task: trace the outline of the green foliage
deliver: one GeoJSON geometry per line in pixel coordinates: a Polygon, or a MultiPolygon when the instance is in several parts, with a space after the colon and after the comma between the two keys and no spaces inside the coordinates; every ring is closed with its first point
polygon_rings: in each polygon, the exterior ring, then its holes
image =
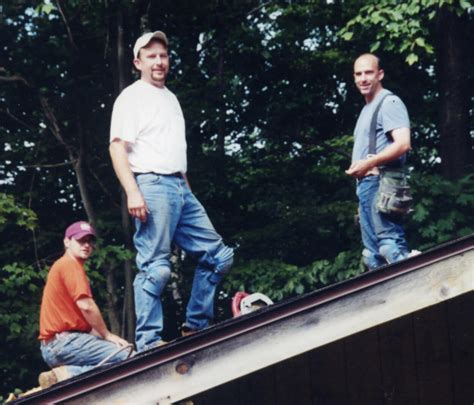
{"type": "MultiPolygon", "coordinates": [[[[131,46],[140,31],[162,29],[169,34],[172,65],[167,86],[178,95],[186,120],[190,180],[193,188],[225,241],[236,246],[237,264],[223,283],[224,297],[218,304],[218,313],[225,313],[228,297],[240,289],[265,292],[276,301],[308,292],[361,273],[359,232],[352,219],[357,207],[353,181],[343,171],[349,166],[353,127],[363,101],[351,84],[351,63],[359,50],[394,51],[383,56],[391,70],[383,81],[406,102],[414,125],[412,161],[416,171],[436,173],[439,139],[435,129],[439,76],[431,70],[435,34],[432,23],[442,5],[463,13],[471,4],[466,1],[420,1],[276,2],[247,1],[235,2],[188,2],[184,1],[134,2],[35,1],[33,6],[18,1],[8,0],[2,3],[4,25],[0,23],[0,49],[6,53],[0,71],[7,79],[19,75],[29,81],[5,80],[0,88],[0,126],[2,158],[0,169],[0,232],[5,242],[0,246],[2,273],[9,288],[2,292],[3,351],[12,355],[7,366],[2,363],[2,390],[31,385],[43,365],[36,342],[38,312],[44,271],[61,252],[64,229],[70,222],[86,218],[70,154],[84,157],[82,165],[102,239],[87,269],[99,302],[106,302],[106,274],[115,279],[119,305],[124,293],[122,262],[135,254],[123,248],[119,190],[107,152],[110,113],[118,88],[118,70],[123,69],[125,82],[131,82],[131,46]],[[126,64],[117,61],[116,33],[123,33],[126,64]],[[39,94],[49,102],[56,121],[44,109],[39,94]],[[405,65],[399,52],[412,64],[427,62],[421,69],[405,65]],[[54,123],[61,129],[62,141],[53,134],[54,123]],[[124,24],[117,27],[120,13],[124,24]]],[[[424,249],[442,241],[472,232],[472,179],[463,179],[461,184],[447,183],[438,176],[413,177],[418,204],[407,226],[411,247],[424,249]]],[[[178,260],[164,298],[167,337],[174,338],[183,319],[193,273],[193,262],[178,260]]]]}
{"type": "Polygon", "coordinates": [[[32,386],[36,385],[37,374],[31,371],[41,362],[37,339],[38,333],[39,304],[47,269],[37,269],[30,265],[15,262],[4,266],[0,271],[0,276],[2,280],[0,284],[0,322],[2,355],[0,359],[0,377],[2,381],[1,389],[5,392],[19,386],[17,381],[23,381],[32,386]]]}
{"type": "Polygon", "coordinates": [[[299,267],[273,260],[255,260],[235,266],[223,282],[224,297],[233,296],[237,291],[260,292],[268,296],[274,301],[278,301],[313,291],[324,286],[347,279],[362,273],[364,269],[361,263],[359,253],[346,251],[339,253],[336,257],[330,260],[318,260],[307,266],[299,267]]]}
{"type": "Polygon", "coordinates": [[[351,41],[364,30],[371,30],[376,34],[372,41],[370,51],[374,52],[381,48],[386,51],[396,52],[405,55],[405,60],[410,66],[419,61],[421,55],[433,55],[434,49],[429,38],[429,24],[443,6],[455,12],[460,16],[472,7],[472,2],[463,0],[459,1],[451,0],[413,0],[401,2],[396,0],[385,0],[370,3],[361,8],[360,12],[341,29],[338,34],[346,41],[351,41]]]}
{"type": "Polygon", "coordinates": [[[31,230],[35,228],[37,221],[37,216],[33,211],[22,206],[17,204],[14,197],[5,193],[0,193],[0,232],[3,232],[8,224],[14,223],[18,226],[31,230]]]}
{"type": "Polygon", "coordinates": [[[133,259],[135,257],[135,253],[121,245],[104,245],[99,241],[93,253],[86,263],[85,266],[87,270],[88,277],[91,279],[91,282],[99,282],[104,280],[103,269],[108,268],[120,268],[124,261],[133,259]]]}
{"type": "Polygon", "coordinates": [[[420,251],[446,241],[474,233],[474,175],[470,174],[455,182],[448,181],[439,176],[433,175],[414,175],[412,180],[415,202],[414,211],[407,225],[412,245],[420,251]]]}
{"type": "MultiPolygon", "coordinates": [[[[123,269],[123,263],[127,260],[132,260],[135,256],[135,252],[125,248],[123,245],[104,245],[100,240],[91,256],[85,264],[87,275],[90,281],[95,300],[98,302],[99,306],[102,310],[107,302],[107,291],[105,287],[107,271],[111,271],[114,276],[114,282],[117,286],[118,290],[118,296],[122,298],[123,292],[124,278],[123,269]]],[[[106,315],[104,311],[104,316],[106,315]]]]}

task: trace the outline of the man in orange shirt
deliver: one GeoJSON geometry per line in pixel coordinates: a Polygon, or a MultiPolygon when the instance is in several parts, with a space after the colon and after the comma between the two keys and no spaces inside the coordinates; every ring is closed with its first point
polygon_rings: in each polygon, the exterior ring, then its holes
{"type": "Polygon", "coordinates": [[[43,359],[53,370],[41,373],[39,379],[40,386],[45,389],[58,381],[75,376],[91,369],[96,366],[109,356],[108,364],[123,360],[129,356],[128,342],[108,330],[98,307],[93,298],[89,282],[84,269],[84,263],[92,253],[96,235],[95,231],[91,225],[86,222],[80,221],[72,224],[66,229],[64,241],[65,254],[53,264],[49,272],[43,294],[40,313],[40,332],[39,337],[43,359]]]}

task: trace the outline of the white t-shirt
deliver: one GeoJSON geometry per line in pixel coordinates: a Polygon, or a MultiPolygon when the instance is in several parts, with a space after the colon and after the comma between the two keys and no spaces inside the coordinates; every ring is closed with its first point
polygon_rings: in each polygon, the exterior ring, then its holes
{"type": "Polygon", "coordinates": [[[110,142],[117,138],[129,143],[127,148],[129,164],[132,172],[137,173],[153,172],[163,174],[168,174],[187,171],[185,124],[183,114],[179,103],[175,95],[166,88],[159,88],[141,80],[137,81],[123,90],[116,100],[113,108],[110,133],[110,142]]]}

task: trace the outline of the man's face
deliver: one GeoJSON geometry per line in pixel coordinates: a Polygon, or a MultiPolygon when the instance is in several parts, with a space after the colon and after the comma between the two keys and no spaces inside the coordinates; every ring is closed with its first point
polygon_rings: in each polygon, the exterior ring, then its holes
{"type": "Polygon", "coordinates": [[[95,240],[94,236],[90,235],[87,235],[79,239],[75,239],[74,237],[70,238],[65,238],[64,242],[67,252],[74,258],[81,261],[84,261],[88,259],[92,253],[94,248],[95,240]]]}
{"type": "Polygon", "coordinates": [[[141,79],[157,87],[164,87],[166,78],[169,71],[169,58],[167,48],[161,42],[152,40],[147,46],[142,48],[139,52],[138,58],[134,60],[134,65],[141,73],[141,79]]]}
{"type": "Polygon", "coordinates": [[[354,64],[354,77],[355,83],[360,92],[365,98],[367,101],[371,101],[379,90],[382,88],[381,81],[384,76],[383,70],[379,68],[377,59],[371,55],[364,55],[357,59],[354,64]]]}

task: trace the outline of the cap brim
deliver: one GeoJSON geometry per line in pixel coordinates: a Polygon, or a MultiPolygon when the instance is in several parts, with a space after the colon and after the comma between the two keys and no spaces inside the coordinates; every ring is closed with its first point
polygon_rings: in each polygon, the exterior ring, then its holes
{"type": "Polygon", "coordinates": [[[96,238],[96,235],[93,233],[89,231],[82,231],[84,232],[80,232],[71,236],[71,238],[73,238],[77,240],[81,239],[86,236],[94,236],[92,237],[96,238]]]}

